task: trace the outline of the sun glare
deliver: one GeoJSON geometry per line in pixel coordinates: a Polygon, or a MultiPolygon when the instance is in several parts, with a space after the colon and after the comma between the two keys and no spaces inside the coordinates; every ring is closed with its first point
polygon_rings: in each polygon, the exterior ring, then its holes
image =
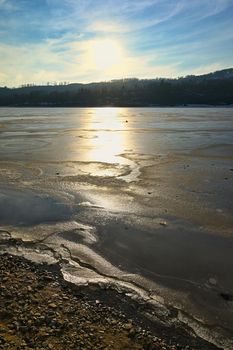
{"type": "Polygon", "coordinates": [[[97,41],[92,45],[91,53],[92,59],[95,66],[98,70],[106,70],[111,68],[115,65],[116,65],[120,64],[123,58],[123,55],[122,50],[120,46],[116,41],[108,39],[105,39],[97,41]]]}

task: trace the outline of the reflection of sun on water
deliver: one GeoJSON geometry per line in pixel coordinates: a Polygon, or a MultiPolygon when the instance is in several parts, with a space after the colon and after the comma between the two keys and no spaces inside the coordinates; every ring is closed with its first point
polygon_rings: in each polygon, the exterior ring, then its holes
{"type": "Polygon", "coordinates": [[[113,163],[119,162],[119,159],[115,159],[117,155],[123,153],[126,146],[126,141],[124,133],[124,120],[121,116],[123,109],[115,108],[97,108],[93,110],[92,118],[90,122],[89,127],[96,130],[98,137],[94,139],[90,139],[90,158],[94,161],[113,163]]]}
{"type": "MultiPolygon", "coordinates": [[[[127,132],[125,132],[127,126],[124,115],[127,113],[125,109],[121,108],[95,108],[90,110],[91,114],[89,115],[87,128],[97,136],[96,138],[92,138],[88,140],[88,158],[93,162],[102,162],[105,164],[92,164],[93,167],[90,173],[93,176],[101,176],[105,177],[120,176],[125,171],[120,167],[111,165],[114,163],[120,163],[120,165],[126,164],[128,162],[122,157],[116,157],[120,154],[125,152],[124,151],[127,146],[127,132]]],[[[102,192],[97,193],[90,191],[87,198],[93,205],[98,205],[109,210],[119,210],[121,203],[119,202],[120,198],[110,193],[102,192]]]]}

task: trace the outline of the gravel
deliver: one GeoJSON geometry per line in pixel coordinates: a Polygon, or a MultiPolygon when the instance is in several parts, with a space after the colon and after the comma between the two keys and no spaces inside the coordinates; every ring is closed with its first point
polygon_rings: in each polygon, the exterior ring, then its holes
{"type": "Polygon", "coordinates": [[[21,258],[1,254],[0,259],[1,270],[0,275],[0,349],[33,349],[37,350],[42,349],[56,350],[61,349],[92,349],[114,349],[174,349],[174,347],[168,347],[161,339],[153,337],[150,333],[140,328],[124,315],[113,308],[103,305],[98,299],[94,302],[86,300],[82,295],[78,295],[72,288],[61,284],[55,274],[39,267],[21,258]]]}

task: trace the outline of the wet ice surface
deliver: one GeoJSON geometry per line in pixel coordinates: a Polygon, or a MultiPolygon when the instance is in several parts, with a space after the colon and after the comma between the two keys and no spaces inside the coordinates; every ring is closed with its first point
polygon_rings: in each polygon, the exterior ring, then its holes
{"type": "Polygon", "coordinates": [[[4,189],[0,189],[0,221],[2,225],[30,226],[39,224],[45,222],[50,222],[61,221],[70,218],[72,214],[72,209],[64,204],[65,203],[60,203],[47,195],[42,195],[38,193],[25,190],[17,190],[2,188],[4,189]]]}
{"type": "Polygon", "coordinates": [[[29,246],[25,244],[17,248],[17,252],[34,259],[37,252],[41,260],[53,261],[62,258],[71,263],[63,265],[64,277],[82,284],[92,281],[123,284],[128,288],[136,285],[148,292],[149,299],[164,301],[165,305],[172,305],[181,312],[178,317],[184,322],[192,323],[196,331],[218,343],[230,341],[233,321],[233,282],[231,274],[233,268],[232,247],[233,222],[232,215],[233,181],[233,109],[216,108],[170,108],[166,109],[144,108],[92,108],[88,109],[2,108],[0,112],[0,225],[2,238],[9,238],[9,234],[17,239],[36,243],[29,246]],[[200,326],[201,322],[211,326],[211,331],[200,326]],[[221,340],[220,332],[225,340],[221,340]]]}

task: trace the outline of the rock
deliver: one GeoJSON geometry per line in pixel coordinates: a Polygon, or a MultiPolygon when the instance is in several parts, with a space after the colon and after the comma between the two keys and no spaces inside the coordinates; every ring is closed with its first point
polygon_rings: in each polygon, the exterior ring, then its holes
{"type": "Polygon", "coordinates": [[[50,303],[48,306],[49,308],[56,309],[57,307],[58,306],[54,303],[50,303]]]}
{"type": "Polygon", "coordinates": [[[112,320],[111,323],[112,325],[116,325],[118,322],[116,320],[112,320]]]}
{"type": "Polygon", "coordinates": [[[28,326],[22,325],[23,326],[19,326],[19,330],[23,333],[25,333],[30,330],[28,326]]]}
{"type": "MultiPolygon", "coordinates": [[[[137,322],[131,319],[116,307],[105,304],[102,294],[94,294],[96,298],[89,301],[84,292],[77,292],[64,283],[62,284],[55,274],[21,260],[19,257],[0,256],[0,279],[7,277],[5,284],[0,286],[0,301],[4,307],[0,312],[1,327],[0,334],[0,349],[7,350],[22,350],[26,349],[33,350],[79,349],[85,350],[100,349],[115,349],[115,338],[117,342],[117,348],[135,350],[143,349],[148,350],[165,348],[171,350],[164,342],[155,342],[154,337],[138,326],[136,326],[137,322]]],[[[99,287],[94,288],[88,291],[99,292],[99,287]]],[[[225,298],[231,299],[231,295],[224,295],[225,298]]]]}
{"type": "Polygon", "coordinates": [[[131,330],[133,327],[132,323],[127,323],[124,325],[124,329],[129,330],[131,330]]]}
{"type": "Polygon", "coordinates": [[[130,337],[134,337],[136,333],[134,328],[131,328],[129,331],[129,333],[130,337]]]}
{"type": "Polygon", "coordinates": [[[208,280],[211,285],[216,285],[217,283],[216,279],[211,277],[212,278],[208,278],[210,279],[208,280]]]}
{"type": "Polygon", "coordinates": [[[163,226],[167,226],[167,222],[165,221],[160,221],[160,225],[163,226]]]}

